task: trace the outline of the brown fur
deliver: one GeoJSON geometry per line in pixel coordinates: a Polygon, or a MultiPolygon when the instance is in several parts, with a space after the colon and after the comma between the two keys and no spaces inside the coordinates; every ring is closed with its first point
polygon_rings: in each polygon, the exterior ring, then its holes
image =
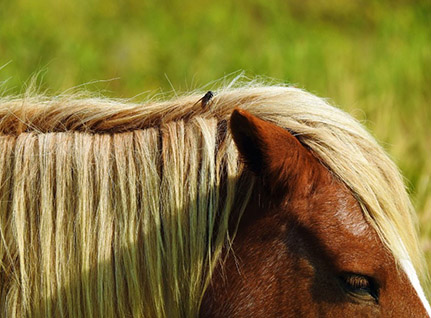
{"type": "Polygon", "coordinates": [[[428,317],[406,275],[397,268],[394,257],[384,246],[376,232],[365,219],[358,203],[346,186],[338,180],[290,133],[277,126],[259,119],[242,110],[235,110],[231,119],[231,131],[240,153],[249,168],[257,175],[258,185],[243,216],[231,251],[216,270],[203,300],[200,313],[202,317],[428,317]],[[378,301],[371,297],[348,292],[343,286],[340,279],[346,273],[356,273],[373,279],[377,283],[378,301]]]}

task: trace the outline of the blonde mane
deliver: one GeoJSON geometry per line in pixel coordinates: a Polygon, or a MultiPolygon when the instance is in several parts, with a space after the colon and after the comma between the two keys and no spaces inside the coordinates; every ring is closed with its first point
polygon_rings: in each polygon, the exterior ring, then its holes
{"type": "Polygon", "coordinates": [[[197,101],[204,95],[195,93],[168,101],[150,101],[145,104],[124,103],[120,101],[93,98],[47,97],[2,98],[0,104],[0,317],[197,317],[200,301],[222,248],[229,244],[228,219],[233,208],[243,209],[247,203],[254,183],[242,179],[242,167],[226,124],[232,111],[236,106],[294,132],[332,172],[349,187],[362,206],[365,216],[398,261],[410,259],[421,276],[425,279],[425,268],[414,226],[414,212],[398,170],[383,150],[358,122],[342,111],[329,105],[326,101],[296,88],[280,86],[250,85],[237,88],[221,88],[206,107],[197,101]]]}

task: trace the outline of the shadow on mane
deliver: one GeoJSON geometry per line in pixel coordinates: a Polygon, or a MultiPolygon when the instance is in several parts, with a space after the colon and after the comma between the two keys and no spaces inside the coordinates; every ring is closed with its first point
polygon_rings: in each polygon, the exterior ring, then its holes
{"type": "MultiPolygon", "coordinates": [[[[62,96],[52,97],[1,98],[0,106],[0,317],[117,317],[272,316],[305,316],[306,312],[279,312],[253,308],[257,302],[252,292],[269,288],[256,283],[245,297],[241,271],[256,272],[255,282],[266,281],[257,275],[273,268],[276,261],[266,267],[258,263],[264,251],[287,249],[299,257],[295,268],[302,268],[305,260],[313,282],[309,291],[311,302],[339,304],[349,302],[348,313],[358,312],[349,296],[317,292],[322,286],[342,291],[347,295],[363,292],[375,302],[392,306],[385,298],[383,282],[369,274],[338,270],[333,281],[328,276],[339,253],[333,252],[323,233],[304,214],[291,216],[289,210],[306,211],[302,202],[325,202],[330,217],[330,206],[341,206],[334,214],[341,221],[344,209],[354,216],[342,224],[356,229],[362,221],[373,238],[369,246],[378,241],[383,264],[389,263],[399,285],[410,291],[409,301],[413,301],[415,289],[406,283],[413,280],[405,266],[410,266],[424,280],[426,271],[413,224],[414,212],[397,169],[382,149],[355,119],[317,97],[298,89],[289,87],[249,85],[237,88],[221,88],[214,97],[202,101],[203,94],[191,94],[168,101],[150,101],[145,104],[124,103],[120,101],[62,96]],[[312,171],[288,177],[299,182],[280,181],[287,166],[294,171],[312,171]],[[276,229],[280,229],[287,238],[267,245],[276,229]],[[236,307],[223,306],[233,297],[245,301],[236,307]],[[259,248],[254,255],[253,233],[259,233],[259,248]],[[310,190],[295,189],[306,180],[310,180],[310,190]],[[275,212],[294,203],[282,218],[275,212]],[[260,222],[272,230],[265,234],[260,222]],[[232,293],[223,298],[221,289],[232,293]],[[246,302],[250,309],[239,309],[246,302]]],[[[277,294],[281,303],[293,296],[277,294]]],[[[360,302],[361,313],[372,305],[360,302]]],[[[269,285],[284,290],[272,281],[269,285]]]]}

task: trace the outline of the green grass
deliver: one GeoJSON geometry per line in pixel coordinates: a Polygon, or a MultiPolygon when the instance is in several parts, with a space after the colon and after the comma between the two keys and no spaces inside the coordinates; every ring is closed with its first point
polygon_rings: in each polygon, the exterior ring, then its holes
{"type": "Polygon", "coordinates": [[[171,1],[55,0],[26,0],[0,1],[0,68],[0,78],[7,95],[25,91],[25,84],[34,72],[39,72],[39,86],[53,93],[84,83],[100,80],[110,80],[89,84],[84,88],[117,97],[131,97],[144,91],[171,90],[173,86],[179,92],[197,88],[238,70],[244,70],[249,76],[262,75],[302,87],[318,95],[328,97],[336,104],[352,113],[364,122],[393,157],[406,177],[408,186],[418,213],[422,241],[428,262],[431,266],[431,1],[357,1],[325,0],[268,1],[264,0],[212,1],[175,0],[171,1]]]}

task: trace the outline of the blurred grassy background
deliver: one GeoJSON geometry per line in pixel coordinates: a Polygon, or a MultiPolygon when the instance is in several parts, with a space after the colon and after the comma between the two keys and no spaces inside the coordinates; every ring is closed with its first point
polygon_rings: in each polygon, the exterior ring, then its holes
{"type": "Polygon", "coordinates": [[[431,2],[427,0],[368,1],[316,0],[275,1],[260,0],[212,1],[174,0],[170,1],[114,0],[18,0],[10,1],[0,0],[0,80],[7,95],[25,91],[25,84],[34,72],[39,72],[39,86],[54,93],[84,83],[100,80],[111,80],[89,84],[85,88],[116,97],[130,97],[145,91],[172,90],[184,91],[197,88],[238,70],[244,70],[248,76],[263,75],[296,85],[331,100],[363,121],[394,158],[403,172],[419,216],[422,244],[431,266],[431,2]]]}

